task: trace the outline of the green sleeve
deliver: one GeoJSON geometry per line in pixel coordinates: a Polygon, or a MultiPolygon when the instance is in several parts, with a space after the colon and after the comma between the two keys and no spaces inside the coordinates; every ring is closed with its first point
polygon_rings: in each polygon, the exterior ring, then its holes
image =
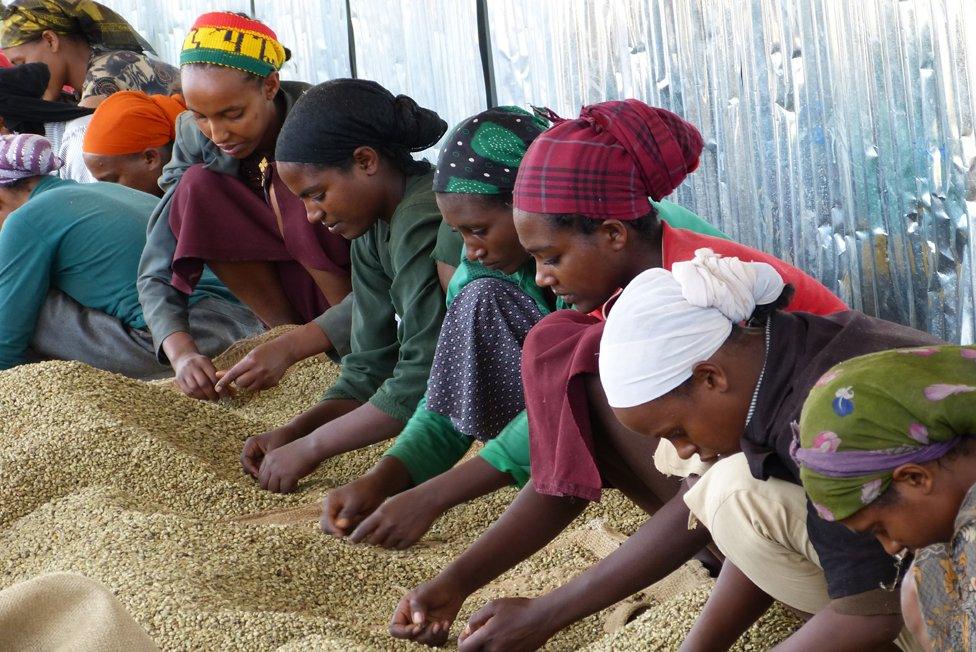
{"type": "Polygon", "coordinates": [[[665,200],[658,202],[652,202],[653,207],[657,210],[659,218],[668,223],[671,227],[689,230],[698,233],[729,240],[728,236],[694,213],[684,207],[665,200]]]}
{"type": "Polygon", "coordinates": [[[455,429],[449,418],[426,409],[426,395],[419,403],[415,412],[390,448],[386,451],[384,455],[395,457],[407,468],[414,485],[418,485],[452,468],[469,450],[472,440],[455,429]]]}
{"type": "Polygon", "coordinates": [[[519,487],[524,486],[530,478],[529,431],[527,413],[523,410],[507,424],[497,437],[487,442],[479,454],[486,462],[496,469],[513,477],[515,484],[519,487]]]}
{"type": "Polygon", "coordinates": [[[336,357],[340,359],[350,352],[351,330],[351,323],[354,300],[354,295],[351,291],[340,303],[330,307],[322,314],[313,321],[329,339],[333,346],[333,351],[336,357]]]}
{"type": "Polygon", "coordinates": [[[352,251],[352,278],[354,298],[351,351],[343,360],[340,378],[325,399],[350,397],[369,404],[405,424],[414,412],[425,391],[435,348],[445,310],[445,299],[431,255],[441,220],[435,201],[421,198],[402,202],[391,220],[388,233],[381,225],[354,241],[352,251]],[[387,261],[385,273],[383,260],[387,261]]]}
{"type": "MultiPolygon", "coordinates": [[[[390,283],[378,257],[376,233],[370,232],[353,241],[351,249],[353,300],[351,322],[351,352],[343,358],[340,375],[333,387],[323,396],[323,400],[352,398],[362,403],[369,402],[384,383],[393,374],[398,358],[397,327],[394,308],[390,300],[390,283]]],[[[404,416],[394,415],[406,422],[410,413],[404,416]]]]}
{"type": "Polygon", "coordinates": [[[426,390],[434,353],[446,310],[444,293],[430,254],[435,242],[437,229],[442,220],[435,203],[431,201],[412,205],[400,226],[396,244],[390,247],[395,275],[390,291],[390,297],[400,318],[398,328],[399,356],[392,374],[377,391],[370,401],[375,407],[405,422],[410,418],[426,390]]]}
{"type": "Polygon", "coordinates": [[[461,258],[463,254],[463,241],[460,235],[452,229],[450,225],[442,219],[439,224],[436,243],[430,257],[438,262],[442,262],[452,267],[458,267],[461,258]]]}

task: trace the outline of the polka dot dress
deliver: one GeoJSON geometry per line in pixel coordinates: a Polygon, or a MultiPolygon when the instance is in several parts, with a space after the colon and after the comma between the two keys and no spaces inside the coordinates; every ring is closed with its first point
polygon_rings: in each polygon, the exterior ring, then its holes
{"type": "Polygon", "coordinates": [[[521,348],[527,333],[543,316],[535,301],[511,282],[492,278],[482,278],[470,282],[455,298],[443,322],[432,365],[427,396],[427,409],[450,418],[455,428],[464,434],[482,441],[492,439],[525,407],[521,376],[521,348]]]}

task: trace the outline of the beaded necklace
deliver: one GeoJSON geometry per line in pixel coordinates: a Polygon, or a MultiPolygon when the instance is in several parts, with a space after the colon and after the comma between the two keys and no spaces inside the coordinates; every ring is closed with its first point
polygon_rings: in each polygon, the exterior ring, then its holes
{"type": "Polygon", "coordinates": [[[753,394],[750,403],[746,419],[745,426],[748,427],[754,415],[758,399],[768,362],[771,342],[771,320],[765,324],[765,349],[763,365],[753,394]]]}

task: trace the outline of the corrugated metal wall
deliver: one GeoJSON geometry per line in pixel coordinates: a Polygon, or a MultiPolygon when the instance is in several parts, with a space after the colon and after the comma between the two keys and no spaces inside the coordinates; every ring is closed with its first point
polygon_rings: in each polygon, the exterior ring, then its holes
{"type": "Polygon", "coordinates": [[[550,0],[254,0],[102,0],[131,19],[169,61],[175,61],[182,35],[197,14],[218,8],[251,11],[274,28],[295,55],[284,76],[316,82],[353,73],[412,96],[453,123],[493,103],[544,104],[570,116],[584,103],[632,96],[674,110],[700,126],[708,144],[702,166],[674,197],[741,241],[776,254],[817,275],[855,308],[931,331],[951,341],[973,342],[976,335],[974,222],[976,206],[976,0],[550,0]]]}

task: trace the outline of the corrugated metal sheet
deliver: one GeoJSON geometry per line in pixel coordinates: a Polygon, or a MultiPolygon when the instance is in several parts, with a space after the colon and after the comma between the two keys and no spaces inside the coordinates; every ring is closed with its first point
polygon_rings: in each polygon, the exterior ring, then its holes
{"type": "Polygon", "coordinates": [[[273,28],[281,42],[292,51],[292,57],[282,70],[282,78],[318,83],[333,79],[351,76],[348,41],[348,26],[345,0],[255,0],[255,16],[273,28]]]}
{"type": "Polygon", "coordinates": [[[212,11],[250,12],[251,4],[249,0],[99,0],[104,4],[117,11],[131,23],[153,46],[160,58],[175,65],[178,61],[180,49],[188,28],[199,15],[212,11]]]}
{"type": "MultiPolygon", "coordinates": [[[[489,0],[487,7],[494,75],[499,103],[548,104],[564,115],[573,115],[583,103],[632,96],[674,110],[700,126],[708,144],[703,165],[673,197],[741,241],[779,255],[818,276],[859,310],[926,329],[950,340],[972,342],[976,336],[974,220],[976,213],[976,3],[972,0],[570,0],[543,2],[489,0]]],[[[357,72],[438,111],[452,123],[486,106],[474,0],[352,0],[350,21],[354,29],[357,72]]],[[[285,76],[313,81],[349,74],[345,0],[257,0],[257,14],[273,26],[296,55],[285,76]]],[[[219,8],[250,11],[249,2],[202,2],[198,0],[107,0],[143,31],[167,60],[175,61],[184,30],[198,13],[219,8]]]]}
{"type": "MultiPolygon", "coordinates": [[[[355,38],[357,76],[377,81],[395,94],[409,95],[421,105],[435,110],[451,125],[487,107],[483,72],[478,45],[475,0],[411,0],[407,2],[390,2],[383,0],[353,0],[350,5],[355,38]]],[[[429,151],[427,157],[436,156],[436,151],[429,151]]]]}
{"type": "Polygon", "coordinates": [[[548,3],[494,0],[489,4],[499,101],[547,103],[570,115],[582,104],[605,98],[634,96],[674,110],[700,126],[708,144],[702,166],[676,194],[676,200],[714,222],[740,241],[776,254],[817,275],[855,307],[886,318],[914,325],[952,340],[974,341],[972,218],[976,217],[974,116],[976,112],[976,6],[971,0],[750,1],[702,0],[576,0],[548,3]]]}

